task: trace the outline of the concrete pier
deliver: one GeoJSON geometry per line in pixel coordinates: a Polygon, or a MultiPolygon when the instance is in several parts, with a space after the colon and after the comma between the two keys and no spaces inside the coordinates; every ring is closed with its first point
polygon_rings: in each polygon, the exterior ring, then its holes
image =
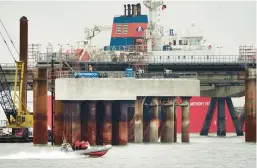
{"type": "Polygon", "coordinates": [[[48,136],[47,117],[47,69],[42,69],[36,68],[35,73],[34,71],[33,86],[33,112],[33,139],[33,144],[47,144],[48,140],[48,136]]]}
{"type": "Polygon", "coordinates": [[[181,138],[182,142],[189,142],[189,111],[190,107],[189,104],[190,106],[189,100],[190,102],[191,97],[181,97],[182,101],[182,106],[183,104],[182,109],[182,136],[181,138]]]}
{"type": "Polygon", "coordinates": [[[158,79],[146,79],[124,78],[59,78],[55,80],[55,96],[56,100],[79,100],[83,101],[88,100],[136,100],[137,96],[161,97],[164,96],[200,96],[200,81],[195,79],[174,79],[170,78],[158,79]]]}
{"type": "Polygon", "coordinates": [[[127,145],[128,141],[128,127],[127,123],[128,119],[128,105],[126,101],[120,101],[120,111],[118,127],[118,145],[127,145]]]}
{"type": "Polygon", "coordinates": [[[103,132],[103,143],[106,144],[112,144],[112,102],[110,101],[105,101],[104,104],[104,115],[103,132]]]}
{"type": "Polygon", "coordinates": [[[248,142],[256,142],[256,69],[250,68],[246,70],[245,87],[245,93],[246,91],[245,100],[246,107],[245,110],[246,115],[245,126],[245,141],[248,142]]]}
{"type": "MultiPolygon", "coordinates": [[[[134,128],[133,133],[134,131],[134,137],[130,136],[130,140],[133,139],[137,143],[142,143],[144,135],[143,130],[143,106],[145,101],[145,97],[155,98],[152,101],[152,111],[150,115],[149,134],[149,142],[157,142],[159,129],[158,128],[158,102],[156,97],[172,97],[181,96],[185,97],[198,96],[200,95],[200,81],[195,79],[173,79],[169,78],[161,79],[147,79],[125,78],[101,78],[97,79],[93,78],[60,78],[55,80],[55,100],[72,101],[89,101],[88,114],[81,114],[82,121],[81,122],[82,139],[86,136],[89,143],[93,145],[101,143],[104,141],[110,142],[110,135],[107,126],[107,119],[104,119],[99,116],[105,108],[99,108],[100,104],[96,105],[96,101],[100,102],[105,101],[112,101],[112,134],[111,132],[112,145],[124,145],[128,143],[129,135],[132,132],[127,129],[134,124],[128,123],[128,105],[124,102],[131,101],[135,101],[134,128]],[[86,123],[86,132],[84,126],[86,123]],[[84,119],[86,115],[87,120],[84,119]]],[[[174,103],[173,105],[173,109],[169,109],[169,113],[171,113],[170,120],[172,120],[172,126],[166,124],[166,127],[171,127],[171,137],[167,137],[168,141],[174,142],[175,135],[174,117],[174,103]]],[[[82,108],[82,113],[84,113],[84,108],[82,108]]]]}
{"type": "Polygon", "coordinates": [[[155,98],[152,98],[151,104],[153,105],[152,110],[150,114],[150,119],[149,134],[150,142],[153,143],[157,143],[158,141],[158,127],[159,123],[158,118],[158,106],[159,108],[158,103],[159,105],[158,100],[158,98],[154,97],[155,98]]]}
{"type": "Polygon", "coordinates": [[[175,142],[174,137],[175,130],[174,119],[175,105],[174,107],[175,101],[175,97],[170,97],[172,98],[166,98],[165,104],[164,117],[163,126],[163,130],[161,136],[161,142],[170,143],[171,143],[175,142]]]}
{"type": "Polygon", "coordinates": [[[134,135],[134,139],[135,143],[143,143],[143,106],[145,99],[145,97],[138,97],[136,101],[135,102],[135,120],[134,135]]]}
{"type": "Polygon", "coordinates": [[[64,104],[63,102],[59,100],[55,100],[54,103],[54,107],[55,111],[54,116],[54,144],[56,145],[60,145],[62,144],[64,127],[64,104]]]}

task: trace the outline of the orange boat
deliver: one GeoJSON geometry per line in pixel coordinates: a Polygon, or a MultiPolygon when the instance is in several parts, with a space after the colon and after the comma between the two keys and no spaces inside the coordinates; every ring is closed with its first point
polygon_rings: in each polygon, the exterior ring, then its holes
{"type": "Polygon", "coordinates": [[[69,152],[74,152],[79,155],[86,155],[92,157],[101,157],[105,155],[112,147],[112,145],[94,146],[93,147],[87,142],[89,141],[76,141],[72,147],[65,139],[61,147],[61,151],[66,153],[69,152]]]}

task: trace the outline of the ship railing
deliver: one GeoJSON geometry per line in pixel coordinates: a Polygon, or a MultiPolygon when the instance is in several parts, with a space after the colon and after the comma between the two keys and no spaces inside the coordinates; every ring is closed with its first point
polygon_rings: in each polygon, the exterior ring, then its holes
{"type": "MultiPolygon", "coordinates": [[[[165,78],[170,78],[189,79],[197,79],[198,77],[198,76],[197,72],[173,72],[169,74],[165,74],[164,72],[150,72],[138,74],[137,72],[133,72],[133,73],[129,75],[125,72],[121,71],[112,71],[114,72],[108,71],[89,72],[83,71],[79,71],[75,72],[69,71],[58,71],[56,74],[56,78],[83,78],[84,75],[82,74],[91,73],[96,73],[98,74],[97,78],[131,78],[129,77],[136,78],[154,78],[158,79],[165,78]],[[76,72],[76,76],[75,74],[76,72]]],[[[90,76],[92,77],[87,77],[90,78],[94,78],[97,76],[90,76]]]]}
{"type": "MultiPolygon", "coordinates": [[[[131,53],[117,54],[110,52],[103,52],[94,57],[91,57],[88,63],[92,62],[93,63],[99,63],[122,64],[137,63],[139,62],[147,64],[161,64],[159,63],[166,64],[243,64],[241,65],[248,64],[255,64],[257,59],[252,58],[242,59],[238,59],[241,57],[238,55],[187,55],[180,53],[170,55],[167,53],[165,54],[151,55],[151,53],[146,54],[138,53],[131,53]]],[[[56,53],[53,58],[55,61],[60,62],[64,61],[71,62],[87,62],[85,61],[80,61],[78,55],[77,58],[74,54],[56,53]]],[[[39,63],[51,62],[52,54],[39,53],[36,58],[36,62],[39,63]]]]}

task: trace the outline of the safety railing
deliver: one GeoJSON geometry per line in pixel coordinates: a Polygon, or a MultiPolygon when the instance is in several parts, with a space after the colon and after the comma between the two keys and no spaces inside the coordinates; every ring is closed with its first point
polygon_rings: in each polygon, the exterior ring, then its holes
{"type": "MultiPolygon", "coordinates": [[[[15,63],[1,63],[0,65],[1,65],[3,69],[14,69],[15,71],[16,65],[15,63]]],[[[28,63],[27,66],[28,64],[28,68],[34,68],[35,66],[35,64],[33,63],[28,63]]]]}
{"type": "MultiPolygon", "coordinates": [[[[178,45],[174,46],[166,45],[155,45],[152,47],[152,51],[170,51],[179,52],[190,51],[197,50],[212,51],[209,49],[211,49],[209,45],[202,45],[198,44],[200,45],[190,45],[192,46],[184,45],[178,45]]],[[[147,44],[139,44],[137,45],[126,45],[106,46],[104,48],[105,51],[125,51],[129,52],[136,51],[143,51],[147,50],[147,44]]]]}
{"type": "MultiPolygon", "coordinates": [[[[85,76],[88,78],[130,78],[126,72],[120,71],[116,71],[112,72],[108,71],[90,72],[81,71],[81,72],[62,71],[58,71],[55,75],[56,75],[56,78],[84,78],[85,76]]],[[[143,73],[139,74],[135,72],[133,72],[131,76],[133,77],[131,78],[159,78],[157,79],[164,78],[174,78],[187,79],[191,78],[192,79],[198,79],[197,72],[173,72],[169,74],[167,74],[160,72],[153,72],[143,73]]]]}
{"type": "MultiPolygon", "coordinates": [[[[149,64],[243,64],[252,64],[256,63],[256,58],[238,59],[241,57],[238,55],[186,55],[182,53],[175,53],[171,52],[163,53],[152,55],[151,54],[145,55],[136,53],[122,54],[119,55],[114,53],[108,52],[103,52],[96,56],[92,56],[88,62],[89,63],[96,63],[119,64],[123,64],[141,62],[149,64]]],[[[67,62],[72,61],[79,61],[79,57],[72,54],[56,53],[53,59],[58,62],[67,61],[67,62]]],[[[52,58],[52,54],[39,53],[36,57],[36,62],[41,63],[50,62],[52,58]]]]}

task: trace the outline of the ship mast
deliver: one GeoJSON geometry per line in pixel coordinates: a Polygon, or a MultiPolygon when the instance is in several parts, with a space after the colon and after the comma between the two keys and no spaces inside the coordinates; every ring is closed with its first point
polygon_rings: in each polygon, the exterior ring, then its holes
{"type": "Polygon", "coordinates": [[[152,50],[153,43],[157,42],[154,40],[161,37],[161,29],[162,31],[160,24],[160,10],[162,5],[163,7],[163,0],[144,0],[143,3],[149,11],[149,20],[148,27],[145,33],[145,37],[147,40],[147,48],[150,53],[152,50]]]}

